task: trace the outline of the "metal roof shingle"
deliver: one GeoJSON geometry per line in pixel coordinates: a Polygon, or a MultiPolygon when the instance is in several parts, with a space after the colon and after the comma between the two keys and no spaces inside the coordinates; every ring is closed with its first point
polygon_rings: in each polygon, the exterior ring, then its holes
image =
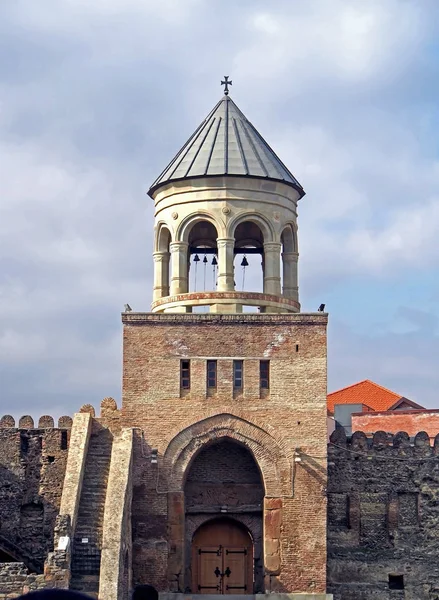
{"type": "Polygon", "coordinates": [[[152,195],[157,188],[170,182],[188,178],[224,175],[231,175],[263,178],[280,181],[292,186],[298,191],[301,198],[305,193],[303,188],[229,96],[225,95],[218,103],[152,185],[148,194],[152,195]]]}

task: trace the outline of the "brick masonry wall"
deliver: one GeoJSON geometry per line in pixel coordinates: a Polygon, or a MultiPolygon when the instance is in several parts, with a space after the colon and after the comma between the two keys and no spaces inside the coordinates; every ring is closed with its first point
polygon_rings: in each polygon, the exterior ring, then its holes
{"type": "Polygon", "coordinates": [[[347,442],[343,430],[337,429],[332,436],[328,451],[328,590],[334,594],[334,600],[388,600],[398,598],[409,600],[437,600],[439,596],[439,572],[437,561],[439,554],[439,512],[437,499],[439,487],[439,434],[432,444],[425,432],[418,433],[412,443],[407,433],[400,433],[394,436],[379,432],[370,440],[361,432],[356,433],[347,442]],[[389,589],[389,576],[403,575],[405,590],[389,589]]]}
{"type": "Polygon", "coordinates": [[[395,434],[401,431],[407,432],[410,436],[414,436],[421,431],[426,431],[432,439],[439,431],[439,411],[431,410],[397,410],[395,411],[387,411],[372,413],[354,413],[352,416],[352,431],[362,431],[366,433],[374,433],[378,431],[383,431],[395,434]]]}
{"type": "Polygon", "coordinates": [[[323,491],[326,485],[326,315],[279,315],[161,315],[124,313],[124,341],[122,426],[140,428],[144,433],[136,436],[134,452],[133,529],[133,583],[151,581],[164,591],[173,588],[171,572],[176,573],[183,559],[182,550],[181,514],[184,509],[183,487],[184,473],[196,449],[190,446],[196,437],[201,445],[223,435],[239,438],[251,449],[263,473],[266,492],[276,490],[276,498],[266,502],[265,555],[273,557],[265,587],[275,591],[324,591],[326,587],[326,500],[323,491]],[[208,395],[206,388],[206,361],[210,357],[218,360],[218,386],[215,395],[208,395]],[[244,359],[244,388],[242,394],[233,393],[232,362],[234,358],[244,359]],[[261,359],[270,360],[271,380],[269,395],[261,394],[259,386],[259,363],[261,359]],[[191,359],[191,389],[188,394],[180,391],[180,361],[183,357],[191,359]],[[152,450],[158,450],[158,465],[151,463],[152,450]],[[298,448],[303,458],[300,463],[293,463],[298,448]],[[175,485],[174,496],[166,494],[175,485]],[[203,432],[203,422],[211,425],[203,432]]]}
{"type": "MultiPolygon", "coordinates": [[[[66,428],[50,428],[53,422],[40,421],[40,425],[49,425],[48,429],[34,428],[31,417],[26,417],[27,421],[20,419],[20,428],[15,428],[15,423],[7,418],[0,420],[0,549],[14,558],[25,563],[32,571],[42,573],[44,562],[49,551],[53,551],[53,541],[55,521],[59,511],[68,451],[67,447],[70,430],[66,428]]],[[[72,421],[63,416],[63,423],[70,427],[72,421]]]]}

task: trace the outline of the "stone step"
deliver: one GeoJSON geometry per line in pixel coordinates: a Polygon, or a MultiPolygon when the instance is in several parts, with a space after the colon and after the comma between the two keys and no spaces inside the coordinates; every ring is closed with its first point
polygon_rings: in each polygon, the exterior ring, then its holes
{"type": "Polygon", "coordinates": [[[73,543],[72,562],[72,580],[71,589],[94,595],[98,592],[102,536],[106,494],[110,465],[112,444],[109,440],[110,433],[106,430],[91,436],[86,461],[76,527],[73,543]],[[87,538],[89,543],[82,543],[82,538],[87,538]]]}

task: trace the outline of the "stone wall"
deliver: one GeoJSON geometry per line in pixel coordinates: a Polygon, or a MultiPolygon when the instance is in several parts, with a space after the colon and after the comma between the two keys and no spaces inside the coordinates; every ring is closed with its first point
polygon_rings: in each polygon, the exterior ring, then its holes
{"type": "Polygon", "coordinates": [[[62,417],[55,429],[52,417],[45,416],[40,419],[36,429],[32,418],[28,416],[21,418],[17,428],[11,416],[5,416],[0,421],[0,548],[3,552],[3,560],[10,559],[25,563],[33,572],[42,573],[44,562],[48,553],[53,550],[53,541],[55,521],[59,511],[68,451],[71,422],[70,417],[62,417]]]}
{"type": "Polygon", "coordinates": [[[363,432],[356,432],[347,442],[343,429],[337,429],[331,437],[328,452],[328,590],[333,593],[335,600],[370,600],[374,598],[381,600],[400,598],[407,600],[439,600],[439,531],[439,435],[432,444],[426,432],[419,432],[411,443],[408,433],[401,432],[393,436],[379,431],[369,440],[363,432]]]}
{"type": "Polygon", "coordinates": [[[32,574],[23,562],[16,562],[14,563],[0,563],[0,600],[17,597],[22,594],[47,588],[46,584],[44,574],[32,574]]]}
{"type": "Polygon", "coordinates": [[[216,440],[228,438],[242,444],[255,457],[265,485],[264,528],[265,591],[320,591],[326,589],[326,499],[323,491],[326,486],[326,315],[278,315],[246,314],[241,315],[183,314],[179,315],[126,313],[124,317],[124,352],[122,425],[141,429],[135,439],[133,478],[133,583],[152,581],[162,591],[175,589],[176,574],[184,572],[185,556],[184,521],[185,516],[184,484],[189,465],[202,448],[216,440]],[[206,362],[208,358],[217,359],[218,387],[214,393],[208,393],[206,386],[206,362]],[[233,359],[244,359],[244,387],[241,394],[234,391],[232,377],[233,359]],[[191,390],[180,390],[180,361],[186,358],[191,360],[191,390]],[[270,391],[261,390],[259,383],[259,360],[270,360],[270,391]],[[303,458],[293,471],[294,458],[299,450],[303,458]]]}

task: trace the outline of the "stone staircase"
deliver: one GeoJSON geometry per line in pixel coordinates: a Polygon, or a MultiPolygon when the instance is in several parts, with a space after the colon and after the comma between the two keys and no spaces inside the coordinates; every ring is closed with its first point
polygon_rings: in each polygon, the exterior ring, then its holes
{"type": "Polygon", "coordinates": [[[83,592],[94,598],[98,597],[104,511],[112,447],[112,433],[94,420],[87,454],[78,514],[73,541],[70,589],[83,592]]]}

